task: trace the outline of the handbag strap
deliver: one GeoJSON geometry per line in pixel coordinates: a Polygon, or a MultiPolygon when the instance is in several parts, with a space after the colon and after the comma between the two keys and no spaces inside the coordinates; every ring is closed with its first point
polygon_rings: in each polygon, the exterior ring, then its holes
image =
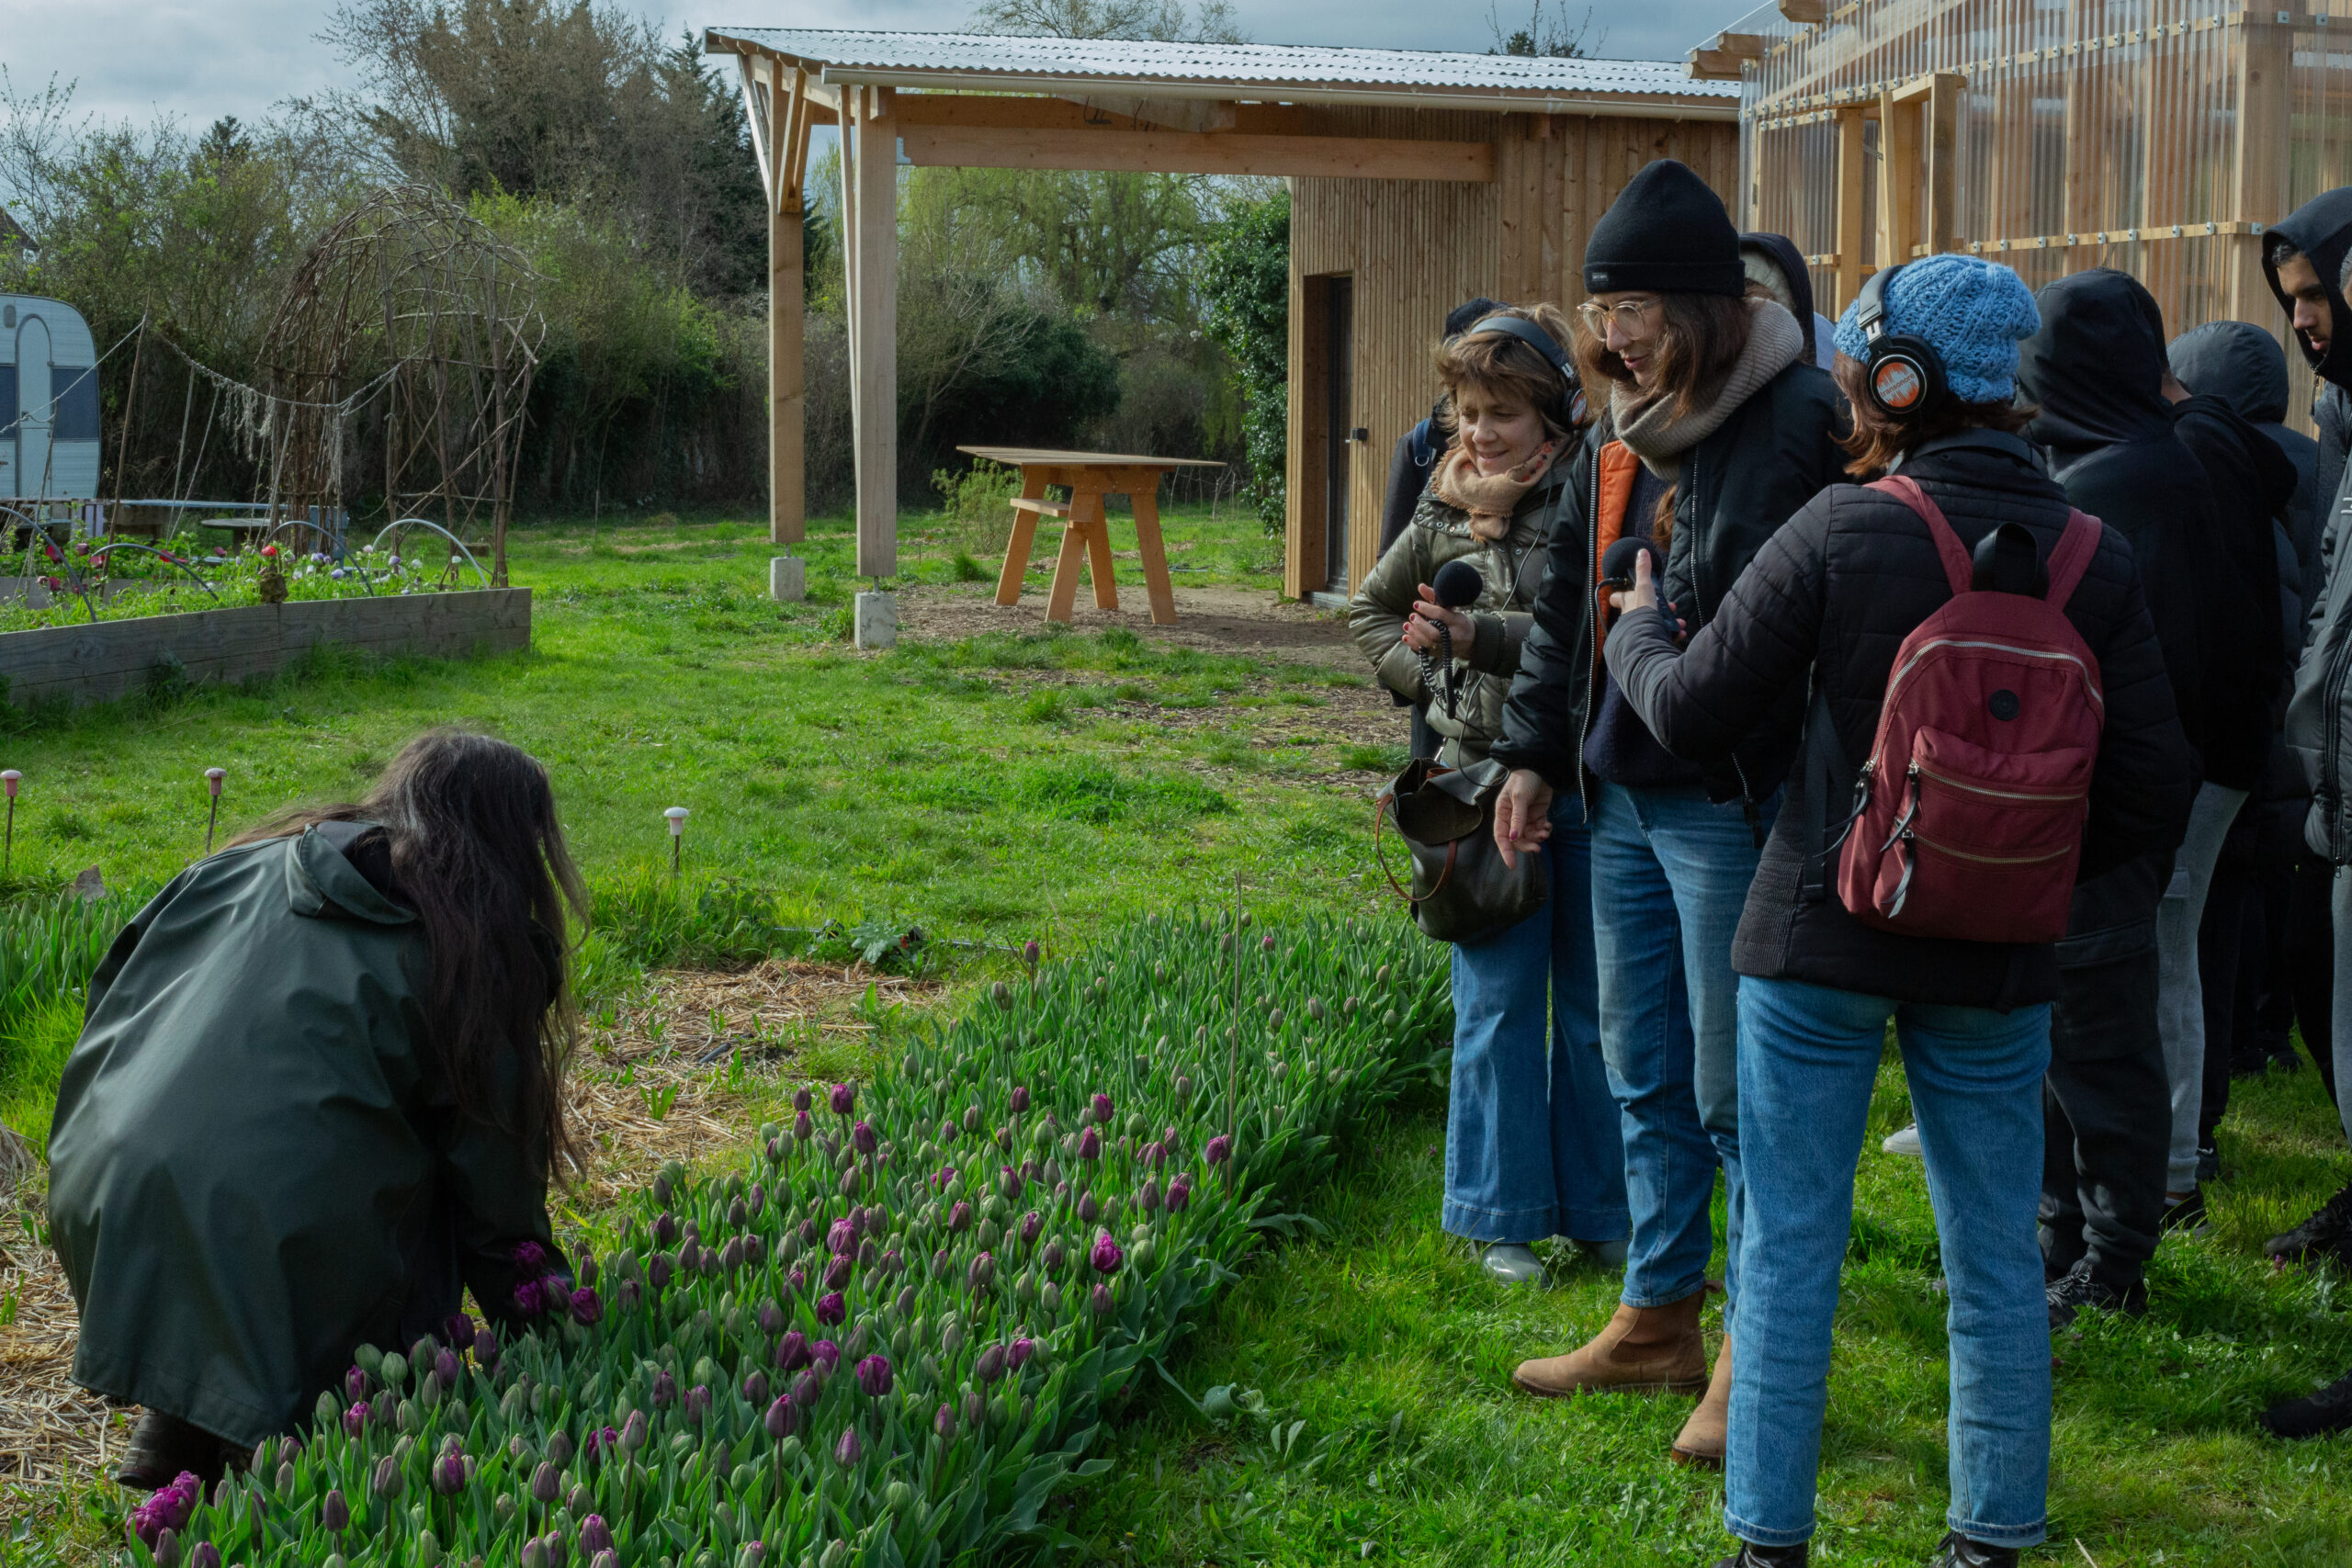
{"type": "Polygon", "coordinates": [[[1376,804],[1373,850],[1375,860],[1393,890],[1408,904],[1417,905],[1435,897],[1446,883],[1455,863],[1460,840],[1448,840],[1445,863],[1429,893],[1417,897],[1405,886],[1398,883],[1381,852],[1381,827],[1388,817],[1393,796],[1384,792],[1376,804]]]}

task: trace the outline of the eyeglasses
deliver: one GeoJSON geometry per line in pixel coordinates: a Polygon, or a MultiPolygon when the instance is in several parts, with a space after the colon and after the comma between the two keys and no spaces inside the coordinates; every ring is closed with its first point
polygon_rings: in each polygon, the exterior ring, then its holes
{"type": "Polygon", "coordinates": [[[1621,333],[1631,333],[1637,330],[1648,316],[1661,308],[1662,301],[1655,297],[1621,301],[1611,308],[1590,300],[1577,307],[1577,312],[1588,331],[1597,338],[1603,337],[1607,327],[1612,321],[1621,333]]]}

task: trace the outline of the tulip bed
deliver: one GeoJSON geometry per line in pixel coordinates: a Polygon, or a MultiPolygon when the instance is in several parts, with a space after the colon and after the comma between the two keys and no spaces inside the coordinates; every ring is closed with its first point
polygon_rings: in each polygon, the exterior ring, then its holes
{"type": "Polygon", "coordinates": [[[309,1435],[270,1441],[209,1501],[165,1491],[130,1524],[136,1558],[167,1568],[279,1564],[667,1568],[936,1564],[1056,1531],[1039,1511],[1059,1484],[1107,1468],[1087,1452],[1110,1404],[1269,1230],[1286,1223],[1271,1206],[1329,1165],[1334,1134],[1424,1073],[1450,1027],[1442,949],[1399,923],[1317,919],[1238,933],[1230,918],[1150,919],[1085,958],[992,987],[960,1022],[929,1036],[873,1086],[802,1102],[793,1126],[769,1126],[749,1168],[718,1177],[666,1168],[635,1207],[620,1250],[518,1291],[537,1328],[503,1336],[462,1322],[399,1353],[363,1348],[343,1388],[323,1393],[309,1435]]]}

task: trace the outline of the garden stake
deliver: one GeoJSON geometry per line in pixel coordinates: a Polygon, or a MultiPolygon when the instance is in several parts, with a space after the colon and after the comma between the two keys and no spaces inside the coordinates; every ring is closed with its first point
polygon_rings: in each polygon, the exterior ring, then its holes
{"type": "Polygon", "coordinates": [[[682,866],[682,844],[684,823],[690,810],[684,807],[671,807],[664,811],[672,839],[673,880],[680,874],[682,866]]]}
{"type": "Polygon", "coordinates": [[[209,817],[208,826],[206,855],[212,854],[220,800],[225,777],[225,770],[216,766],[206,770],[204,774],[210,796],[209,817]]]}
{"type": "Polygon", "coordinates": [[[17,769],[0,770],[0,786],[5,786],[6,804],[6,821],[5,840],[0,840],[0,876],[6,874],[13,849],[13,820],[15,806],[22,775],[17,769]]]}

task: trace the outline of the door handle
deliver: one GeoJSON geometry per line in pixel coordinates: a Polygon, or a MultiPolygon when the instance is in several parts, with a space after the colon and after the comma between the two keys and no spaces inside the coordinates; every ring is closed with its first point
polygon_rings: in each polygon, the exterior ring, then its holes
{"type": "Polygon", "coordinates": [[[1370,437],[1369,427],[1352,427],[1343,440],[1351,444],[1368,442],[1370,437]]]}

